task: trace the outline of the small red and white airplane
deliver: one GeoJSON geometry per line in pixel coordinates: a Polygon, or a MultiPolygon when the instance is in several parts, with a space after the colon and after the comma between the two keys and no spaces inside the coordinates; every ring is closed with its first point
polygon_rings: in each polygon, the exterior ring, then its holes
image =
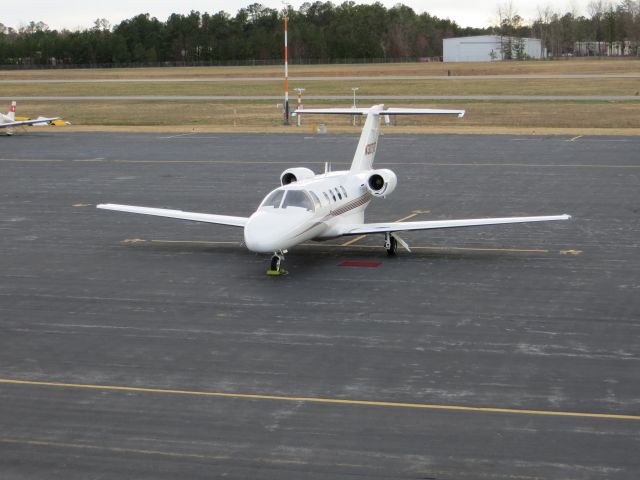
{"type": "Polygon", "coordinates": [[[572,217],[566,215],[421,221],[370,223],[364,223],[364,211],[374,197],[385,197],[393,192],[397,183],[397,176],[390,169],[373,169],[379,134],[379,116],[384,115],[452,114],[463,117],[465,110],[416,109],[412,108],[391,108],[384,110],[383,104],[367,108],[304,109],[293,114],[327,114],[366,115],[366,119],[350,169],[346,171],[327,171],[318,175],[306,167],[289,168],[280,175],[281,186],[269,193],[250,217],[239,217],[189,212],[174,210],[114,204],[99,204],[96,208],[240,227],[244,228],[244,243],[250,251],[273,254],[268,274],[276,276],[287,272],[281,268],[281,262],[289,249],[309,240],[325,240],[343,236],[370,234],[385,234],[384,245],[389,255],[396,255],[398,243],[410,252],[408,244],[398,236],[399,232],[435,229],[560,220],[567,220],[572,217]]]}
{"type": "Polygon", "coordinates": [[[16,110],[16,101],[12,101],[10,106],[9,111],[6,115],[1,113],[0,114],[0,128],[6,128],[6,135],[13,135],[15,126],[24,126],[38,124],[46,124],[52,121],[58,120],[61,117],[54,117],[48,118],[44,117],[40,117],[36,119],[28,120],[15,120],[16,110]]]}

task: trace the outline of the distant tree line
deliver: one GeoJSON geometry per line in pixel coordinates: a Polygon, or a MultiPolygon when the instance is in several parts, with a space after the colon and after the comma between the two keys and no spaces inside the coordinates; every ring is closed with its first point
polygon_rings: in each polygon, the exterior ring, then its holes
{"type": "MultiPolygon", "coordinates": [[[[572,54],[576,41],[633,42],[636,47],[640,41],[640,0],[624,0],[616,6],[598,0],[590,4],[588,18],[571,13],[559,14],[547,9],[540,12],[539,17],[530,26],[511,8],[499,8],[496,25],[485,29],[463,28],[448,19],[440,19],[427,13],[416,14],[410,7],[399,4],[389,9],[380,3],[365,5],[349,1],[338,5],[328,2],[305,3],[297,10],[289,6],[287,13],[289,20],[289,54],[292,61],[319,61],[334,62],[343,59],[407,59],[442,56],[442,38],[488,34],[541,38],[548,51],[555,55],[572,54]]],[[[17,30],[0,24],[0,65],[99,65],[178,63],[216,63],[278,60],[282,58],[283,42],[283,12],[255,3],[239,10],[235,16],[222,11],[210,14],[193,11],[189,15],[173,14],[164,22],[147,14],[140,14],[113,27],[104,19],[96,20],[92,28],[75,31],[50,29],[44,22],[33,22],[17,30]]]]}
{"type": "MultiPolygon", "coordinates": [[[[526,24],[523,19],[515,10],[512,3],[498,6],[496,25],[492,31],[503,36],[516,38],[527,37],[540,38],[549,55],[555,57],[578,54],[607,55],[604,50],[578,51],[575,44],[590,42],[602,47],[606,44],[620,43],[628,46],[619,54],[640,55],[640,0],[622,0],[618,5],[602,0],[592,0],[588,5],[588,16],[579,15],[575,12],[560,13],[554,12],[550,6],[539,9],[537,18],[530,24],[526,24]]],[[[518,42],[512,48],[512,57],[505,50],[506,58],[518,58],[518,42]]]]}
{"type": "MultiPolygon", "coordinates": [[[[78,31],[50,30],[44,22],[33,22],[17,30],[0,25],[0,64],[107,64],[173,62],[213,62],[281,59],[283,55],[283,12],[255,3],[239,10],[234,17],[223,11],[211,14],[194,11],[187,15],[173,14],[164,22],[147,14],[138,15],[111,28],[106,20],[97,20],[92,28],[78,31]]],[[[337,59],[433,57],[442,55],[442,38],[470,35],[486,32],[482,29],[461,28],[454,21],[440,19],[426,13],[416,14],[411,8],[401,5],[388,9],[380,3],[365,5],[349,1],[339,5],[320,1],[304,4],[297,10],[290,7],[287,13],[289,20],[289,54],[291,59],[318,59],[333,61],[337,59]]]]}

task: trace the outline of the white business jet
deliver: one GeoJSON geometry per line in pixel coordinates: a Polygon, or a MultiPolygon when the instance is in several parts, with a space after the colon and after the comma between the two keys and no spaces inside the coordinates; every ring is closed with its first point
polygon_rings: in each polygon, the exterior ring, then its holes
{"type": "Polygon", "coordinates": [[[281,268],[281,262],[289,249],[309,240],[325,240],[343,236],[370,234],[384,234],[385,240],[384,245],[389,255],[395,255],[399,244],[410,252],[409,246],[397,233],[407,231],[559,220],[568,220],[568,215],[423,221],[371,223],[364,223],[364,211],[374,197],[385,197],[394,191],[397,181],[396,175],[390,169],[373,169],[379,134],[379,115],[451,114],[463,117],[464,110],[392,108],[385,110],[383,104],[368,108],[304,109],[293,114],[329,114],[366,115],[367,117],[350,169],[346,171],[329,171],[325,166],[325,173],[317,174],[305,167],[290,168],[284,171],[280,178],[281,186],[269,193],[250,217],[238,217],[115,204],[99,204],[96,208],[225,225],[244,228],[244,245],[253,252],[274,254],[267,274],[276,276],[287,272],[281,268]]]}
{"type": "Polygon", "coordinates": [[[6,128],[6,135],[13,135],[15,126],[24,126],[38,124],[46,124],[52,121],[58,120],[61,117],[50,117],[52,118],[41,117],[31,120],[15,120],[16,108],[16,101],[12,101],[10,106],[9,111],[6,115],[1,113],[0,114],[0,128],[6,128]]]}

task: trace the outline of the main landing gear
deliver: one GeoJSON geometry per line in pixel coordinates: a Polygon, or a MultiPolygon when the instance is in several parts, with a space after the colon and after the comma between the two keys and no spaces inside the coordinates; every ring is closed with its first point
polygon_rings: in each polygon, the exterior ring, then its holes
{"type": "Polygon", "coordinates": [[[288,252],[286,250],[280,251],[275,252],[271,259],[270,268],[265,274],[272,276],[277,276],[284,275],[288,273],[285,269],[281,268],[281,263],[284,259],[284,254],[288,252]]]}
{"type": "Polygon", "coordinates": [[[385,248],[387,252],[388,256],[394,256],[397,254],[398,246],[399,245],[409,252],[411,252],[409,245],[400,237],[394,232],[385,232],[385,248]]]}
{"type": "Polygon", "coordinates": [[[385,233],[385,248],[387,252],[388,256],[395,256],[397,253],[398,243],[395,237],[390,232],[386,232],[388,233],[385,233]]]}

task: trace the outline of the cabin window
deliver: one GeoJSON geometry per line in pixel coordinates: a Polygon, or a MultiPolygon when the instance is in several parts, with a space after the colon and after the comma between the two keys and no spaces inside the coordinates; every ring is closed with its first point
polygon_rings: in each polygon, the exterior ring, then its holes
{"type": "Polygon", "coordinates": [[[282,204],[283,209],[290,207],[304,208],[309,211],[314,211],[314,205],[309,195],[305,191],[301,190],[288,190],[282,204]]]}
{"type": "Polygon", "coordinates": [[[263,202],[262,207],[268,207],[279,208],[284,195],[284,190],[276,190],[269,194],[263,202]]]}
{"type": "Polygon", "coordinates": [[[330,199],[326,192],[323,192],[323,194],[326,199],[328,203],[330,203],[330,199]]]}
{"type": "Polygon", "coordinates": [[[330,192],[332,197],[334,201],[334,202],[338,202],[337,201],[336,197],[332,190],[328,191],[330,192]]]}
{"type": "Polygon", "coordinates": [[[345,198],[347,198],[348,197],[346,189],[342,186],[340,187],[343,193],[345,198]]]}
{"type": "Polygon", "coordinates": [[[342,199],[342,195],[338,189],[339,188],[336,188],[334,189],[338,196],[341,201],[342,199]]]}

